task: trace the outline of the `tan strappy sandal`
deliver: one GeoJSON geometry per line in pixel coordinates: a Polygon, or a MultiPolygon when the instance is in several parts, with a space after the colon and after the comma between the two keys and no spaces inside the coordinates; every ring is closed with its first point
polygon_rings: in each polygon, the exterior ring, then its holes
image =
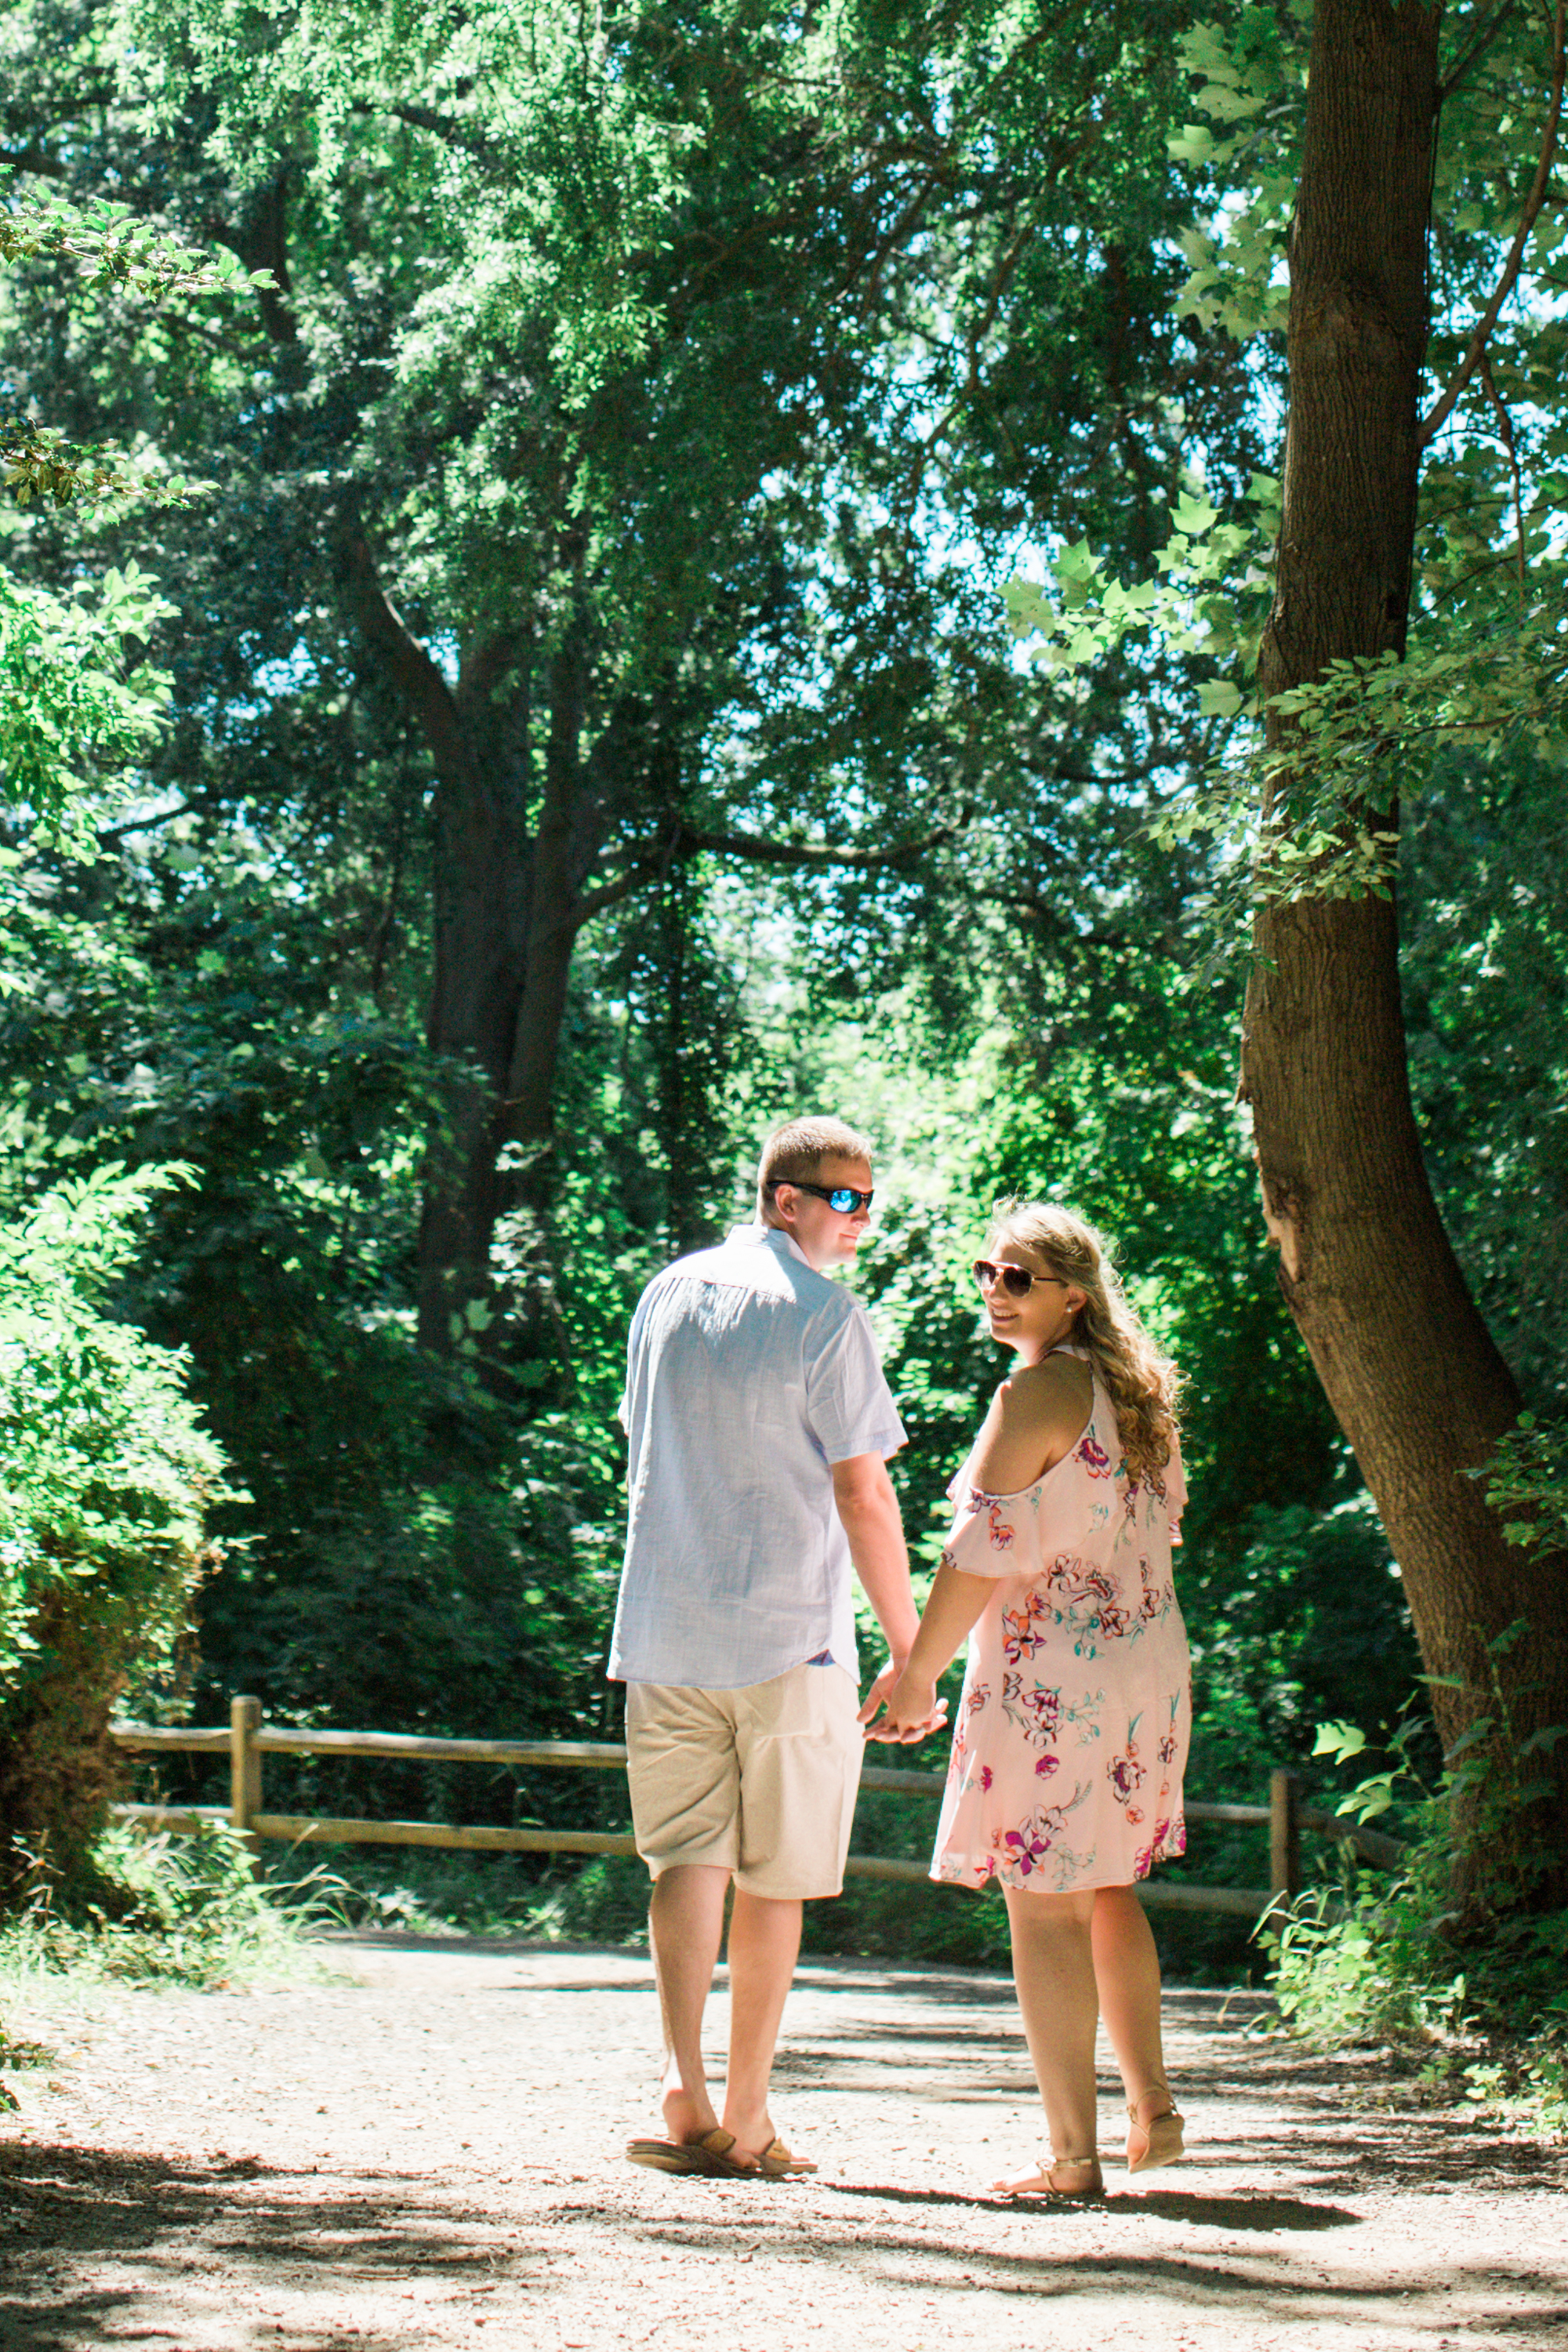
{"type": "Polygon", "coordinates": [[[1007,2199],[1034,2199],[1060,2202],[1088,2202],[1104,2196],[1104,2181],[1098,2158],[1054,2158],[1035,2175],[1039,2186],[1015,2185],[1002,2179],[992,2183],[993,2191],[1007,2199]],[[1074,2177],[1068,2180],[1058,2179],[1063,2173],[1074,2177]]]}
{"type": "Polygon", "coordinates": [[[1184,2124],[1168,2084],[1157,2079],[1128,2108],[1131,2124],[1127,2145],[1127,2168],[1130,2173],[1164,2167],[1178,2161],[1184,2154],[1184,2124]],[[1144,2097],[1162,2093],[1169,2105],[1145,2122],[1138,2111],[1144,2097]]]}

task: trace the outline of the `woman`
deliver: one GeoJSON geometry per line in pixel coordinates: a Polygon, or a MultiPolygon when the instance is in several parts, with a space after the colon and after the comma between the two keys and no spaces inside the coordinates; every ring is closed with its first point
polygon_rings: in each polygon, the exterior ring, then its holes
{"type": "Polygon", "coordinates": [[[1051,2159],[994,2183],[1005,2194],[1080,2200],[1100,2194],[1094,2060],[1097,2015],[1103,2014],[1127,2093],[1129,2170],[1168,2165],[1183,2154],[1182,2125],[1163,2074],[1158,1957],[1132,1883],[1185,1846],[1181,1783],[1190,1727],[1187,1643],[1170,1574],[1184,1490],[1174,1416],[1177,1378],[1128,1306],[1097,1234],[1062,1207],[1030,1202],[1004,1210],[975,1270],[995,1340],[1016,1352],[1018,1367],[998,1390],[968,1462],[949,1490],[957,1516],[906,1668],[870,1738],[891,1741],[919,1738],[936,1708],[934,1685],[967,1633],[969,1655],[931,1874],[935,1880],[1005,1888],[1017,1995],[1050,2136],[1051,2159]]]}

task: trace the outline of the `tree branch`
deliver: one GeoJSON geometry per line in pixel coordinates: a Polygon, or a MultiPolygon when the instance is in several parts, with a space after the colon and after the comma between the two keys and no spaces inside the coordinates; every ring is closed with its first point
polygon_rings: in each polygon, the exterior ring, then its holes
{"type": "Polygon", "coordinates": [[[420,105],[356,100],[350,110],[360,116],[386,115],[412,128],[421,129],[486,163],[498,164],[505,161],[501,150],[483,131],[472,124],[420,105]]]}
{"type": "Polygon", "coordinates": [[[449,772],[463,760],[465,745],[454,696],[436,663],[410,632],[384,588],[363,526],[355,515],[342,524],[338,537],[335,569],[346,606],[369,649],[395,687],[422,731],[438,771],[449,772]]]}
{"type": "Polygon", "coordinates": [[[1493,44],[1508,22],[1517,12],[1518,0],[1505,0],[1495,16],[1485,24],[1477,37],[1439,85],[1437,96],[1439,106],[1458,87],[1472,67],[1493,44]]]}
{"type": "Polygon", "coordinates": [[[200,804],[191,801],[184,801],[174,807],[144,819],[127,822],[112,827],[97,829],[96,839],[101,847],[108,848],[117,845],[128,836],[155,829],[185,814],[195,813],[200,804]]]}
{"type": "Polygon", "coordinates": [[[277,284],[256,289],[265,331],[275,346],[297,351],[300,340],[288,262],[288,166],[280,166],[257,195],[248,216],[235,244],[248,270],[269,270],[277,284]]]}
{"type": "Polygon", "coordinates": [[[810,844],[773,842],[743,833],[710,833],[678,822],[660,842],[642,845],[628,867],[616,880],[577,898],[572,913],[577,926],[631,895],[646,884],[665,879],[672,865],[702,853],[800,869],[903,870],[963,829],[973,812],[967,803],[952,824],[938,827],[920,840],[885,851],[838,850],[810,844]]]}
{"type": "Polygon", "coordinates": [[[1479,366],[1483,386],[1498,417],[1500,434],[1510,464],[1515,511],[1518,593],[1521,615],[1523,611],[1527,587],[1527,550],[1521,469],[1510,410],[1499,393],[1488,356],[1483,352],[1479,366]]]}
{"type": "Polygon", "coordinates": [[[1098,786],[1131,786],[1144,782],[1166,771],[1184,755],[1179,751],[1165,752],[1161,748],[1144,764],[1126,772],[1104,772],[1092,769],[1078,769],[1020,754],[1019,764],[1028,772],[1047,782],[1098,786]]]}
{"type": "Polygon", "coordinates": [[[68,176],[67,166],[50,155],[35,142],[17,150],[0,150],[0,167],[24,172],[32,175],[64,180],[68,176]]]}
{"type": "Polygon", "coordinates": [[[889,851],[840,850],[807,844],[772,842],[742,833],[711,834],[681,824],[678,830],[672,856],[682,859],[700,852],[799,868],[847,868],[853,870],[900,869],[913,864],[933,847],[952,837],[968,823],[972,812],[967,803],[953,824],[939,827],[920,841],[905,844],[889,851]]]}
{"type": "Polygon", "coordinates": [[[1463,359],[1450,384],[1418,429],[1417,449],[1425,449],[1448,417],[1479,364],[1503,304],[1517,279],[1528,239],[1542,205],[1556,149],[1563,105],[1565,61],[1564,37],[1568,0],[1557,0],[1554,10],[1552,100],[1539,162],[1522,217],[1499,284],[1473,331],[1463,359]]]}

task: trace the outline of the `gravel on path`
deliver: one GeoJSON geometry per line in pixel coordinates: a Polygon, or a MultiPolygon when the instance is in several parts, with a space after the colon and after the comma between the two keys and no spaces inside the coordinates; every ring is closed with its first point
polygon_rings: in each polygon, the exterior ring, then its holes
{"type": "MultiPolygon", "coordinates": [[[[786,2351],[928,2352],[966,2343],[995,2352],[1498,2352],[1568,2351],[1568,2159],[1463,2110],[1418,2110],[1366,2053],[1317,2060],[1253,2033],[1265,2007],[1256,1996],[1191,1990],[1168,1995],[1170,2070],[1189,2120],[1190,2162],[1131,2180],[1116,2165],[1103,2205],[1068,2210],[998,2203],[984,2183],[1038,2147],[1038,2116],[1007,1981],[984,1973],[858,1963],[804,1966],[786,2016],[774,2120],[821,2173],[775,2185],[667,2178],[627,2166],[624,2140],[650,2125],[658,2023],[648,1960],[626,1953],[361,1937],[334,1944],[329,1981],[241,1994],[40,1989],[7,2023],[55,2049],[52,2074],[13,2076],[21,2106],[0,2120],[0,2338],[5,2352],[94,2352],[131,2345],[176,2352],[405,2352],[458,2346],[480,2352],[786,2351]]],[[[1113,2151],[1121,2108],[1107,2072],[1102,2127],[1113,2151]]],[[[725,2002],[714,1998],[710,2042],[721,2071],[725,2002]]]]}

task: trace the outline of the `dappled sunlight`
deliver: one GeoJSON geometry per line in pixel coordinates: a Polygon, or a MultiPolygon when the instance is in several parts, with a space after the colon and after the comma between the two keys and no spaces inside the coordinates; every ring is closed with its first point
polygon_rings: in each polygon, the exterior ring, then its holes
{"type": "MultiPolygon", "coordinates": [[[[1013,2314],[1072,2302],[1074,2340],[1099,2352],[1138,2323],[1147,2340],[1218,2352],[1268,2334],[1313,2351],[1346,2325],[1377,2352],[1411,2352],[1461,2326],[1469,2343],[1544,2344],[1568,2294],[1559,2158],[1464,2108],[1412,2111],[1373,2053],[1312,2057],[1248,2035],[1257,1997],[1176,1990],[1170,1997],[1172,2074],[1189,2120],[1190,2161],[1131,2184],[1119,2168],[1119,2086],[1100,2074],[1108,2195],[1083,2208],[997,2200],[987,2181],[1039,2146],[1040,2122],[1005,1978],[907,1967],[811,1965],[790,1999],[776,2095],[779,2124],[821,2172],[783,2183],[661,2178],[626,2166],[621,2147],[647,2114],[658,2037],[648,1964],[634,1955],[401,1937],[332,1940],[333,1979],[247,1997],[100,1990],[47,2081],[20,2075],[22,2111],[0,2125],[0,2240],[7,2262],[0,2322],[20,2352],[89,2352],[135,2340],[185,2352],[321,2352],[334,2343],[398,2352],[449,2344],[528,2352],[551,2342],[618,2352],[676,2327],[776,2343],[781,2307],[796,2333],[889,2352],[959,2325],[994,2342],[1013,2314]]],[[[725,2032],[722,1979],[709,2023],[715,2049],[725,2032]]],[[[46,2039],[47,2002],[27,2022],[46,2039]]]]}

